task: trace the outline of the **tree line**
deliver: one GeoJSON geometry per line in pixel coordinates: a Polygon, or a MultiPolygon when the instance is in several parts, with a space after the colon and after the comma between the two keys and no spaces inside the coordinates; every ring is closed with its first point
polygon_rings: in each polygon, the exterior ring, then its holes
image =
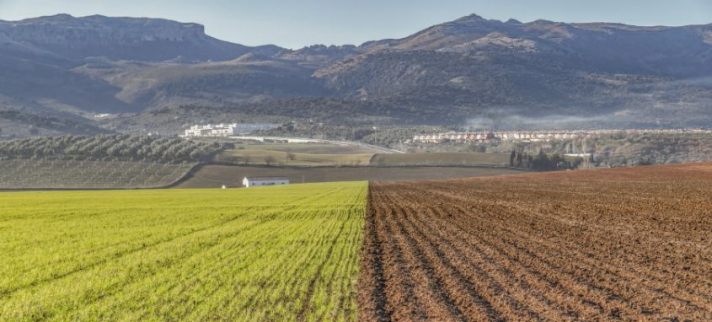
{"type": "Polygon", "coordinates": [[[225,148],[225,144],[211,143],[175,138],[159,138],[147,136],[119,135],[70,136],[42,137],[4,141],[0,141],[0,158],[7,159],[58,159],[81,160],[115,160],[150,161],[167,163],[198,162],[206,161],[225,148]]]}
{"type": "Polygon", "coordinates": [[[578,168],[583,161],[583,158],[577,158],[572,162],[567,160],[562,156],[558,154],[554,154],[550,156],[540,150],[538,154],[534,155],[514,150],[511,150],[509,162],[511,167],[520,168],[538,171],[551,171],[561,169],[573,169],[578,168]]]}

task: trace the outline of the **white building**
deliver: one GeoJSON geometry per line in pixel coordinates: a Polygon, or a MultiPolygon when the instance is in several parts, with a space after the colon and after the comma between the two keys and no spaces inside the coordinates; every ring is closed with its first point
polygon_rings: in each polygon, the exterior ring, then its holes
{"type": "Polygon", "coordinates": [[[185,130],[185,137],[224,137],[251,133],[258,130],[267,130],[275,127],[278,125],[265,123],[236,123],[226,124],[220,123],[222,124],[193,125],[187,130],[185,130]]]}
{"type": "Polygon", "coordinates": [[[290,183],[289,179],[284,177],[245,177],[243,180],[243,186],[247,188],[252,187],[263,186],[286,185],[290,183]]]}
{"type": "Polygon", "coordinates": [[[220,136],[226,136],[233,135],[233,129],[230,125],[226,125],[222,124],[214,125],[209,124],[207,125],[195,125],[191,126],[188,130],[185,130],[185,137],[197,137],[220,136]]]}

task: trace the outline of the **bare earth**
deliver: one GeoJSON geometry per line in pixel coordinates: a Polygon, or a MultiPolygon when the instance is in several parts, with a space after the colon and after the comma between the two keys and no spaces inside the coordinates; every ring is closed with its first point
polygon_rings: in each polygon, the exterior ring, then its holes
{"type": "Polygon", "coordinates": [[[359,288],[360,321],[712,321],[712,163],[683,165],[535,174],[416,183],[371,183],[359,288]]]}

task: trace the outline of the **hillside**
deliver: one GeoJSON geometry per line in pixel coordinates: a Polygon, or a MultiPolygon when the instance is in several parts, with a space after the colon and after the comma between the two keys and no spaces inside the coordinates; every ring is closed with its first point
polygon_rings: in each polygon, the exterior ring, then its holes
{"type": "Polygon", "coordinates": [[[124,135],[95,135],[93,136],[63,136],[4,141],[0,141],[0,190],[37,189],[125,189],[165,187],[175,183],[188,174],[198,163],[210,161],[217,153],[223,150],[225,146],[196,141],[124,135]]]}
{"type": "Polygon", "coordinates": [[[605,23],[573,24],[540,20],[529,22],[487,20],[475,14],[424,29],[405,38],[370,41],[360,45],[334,46],[314,45],[293,51],[272,45],[251,47],[221,41],[205,34],[203,25],[148,18],[78,17],[59,15],[11,22],[0,21],[0,97],[10,98],[0,101],[2,109],[28,109],[44,115],[70,119],[78,117],[94,124],[94,113],[117,114],[113,121],[99,124],[105,128],[123,130],[123,123],[144,123],[170,130],[195,120],[181,118],[180,106],[222,110],[203,119],[207,122],[246,117],[253,119],[314,119],[330,123],[395,124],[496,124],[499,128],[701,126],[712,125],[711,84],[708,75],[712,75],[712,25],[672,27],[643,27],[605,23]],[[172,118],[155,117],[155,110],[167,110],[172,118]]]}

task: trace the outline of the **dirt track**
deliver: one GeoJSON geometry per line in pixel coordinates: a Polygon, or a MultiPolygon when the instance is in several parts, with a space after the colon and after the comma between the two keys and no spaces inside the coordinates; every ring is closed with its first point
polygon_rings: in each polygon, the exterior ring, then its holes
{"type": "Polygon", "coordinates": [[[712,163],[692,165],[525,175],[418,183],[371,184],[359,289],[360,317],[362,321],[471,321],[494,320],[519,321],[600,320],[712,321],[712,163]]]}

